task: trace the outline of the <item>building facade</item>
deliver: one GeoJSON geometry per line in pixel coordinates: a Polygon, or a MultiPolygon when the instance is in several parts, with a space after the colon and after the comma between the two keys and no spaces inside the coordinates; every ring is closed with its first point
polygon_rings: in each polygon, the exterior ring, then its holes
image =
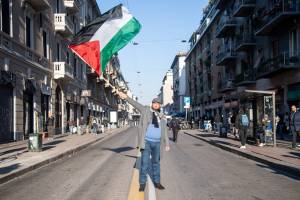
{"type": "Polygon", "coordinates": [[[185,63],[186,53],[178,53],[175,57],[171,66],[172,71],[173,75],[173,106],[174,112],[179,113],[181,113],[185,111],[184,106],[184,97],[186,94],[186,80],[185,63]]]}
{"type": "MultiPolygon", "coordinates": [[[[50,114],[54,117],[55,134],[70,132],[72,127],[81,125],[87,123],[88,116],[95,111],[100,112],[100,106],[90,102],[89,91],[93,87],[87,65],[83,62],[68,49],[68,45],[72,37],[83,27],[101,14],[98,6],[96,0],[38,0],[0,0],[0,93],[1,97],[0,104],[0,143],[26,139],[32,133],[43,132],[47,132],[47,120],[50,114]]],[[[106,93],[101,93],[96,99],[109,98],[104,105],[108,105],[109,109],[117,109],[115,97],[111,98],[112,92],[108,90],[106,93]]]]}
{"type": "Polygon", "coordinates": [[[162,82],[162,85],[159,97],[161,100],[163,111],[167,114],[171,114],[173,111],[173,72],[170,70],[168,70],[165,75],[162,82]]]}
{"type": "Polygon", "coordinates": [[[216,0],[210,2],[204,10],[203,18],[199,27],[191,39],[191,48],[186,59],[187,71],[187,89],[192,98],[192,116],[199,119],[205,117],[210,118],[215,121],[225,122],[229,112],[236,113],[240,106],[244,106],[249,109],[249,113],[254,129],[260,122],[263,114],[269,114],[264,104],[264,97],[247,93],[245,90],[276,91],[276,114],[282,116],[288,111],[289,105],[294,104],[299,105],[300,99],[300,81],[299,77],[300,73],[299,51],[300,43],[300,0],[280,0],[276,1],[270,0],[257,1],[253,0],[249,1],[234,0],[226,1],[216,0]]]}

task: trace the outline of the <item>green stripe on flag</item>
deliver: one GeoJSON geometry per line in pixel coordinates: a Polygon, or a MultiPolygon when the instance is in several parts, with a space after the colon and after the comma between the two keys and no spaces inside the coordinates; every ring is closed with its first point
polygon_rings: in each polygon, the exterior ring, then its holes
{"type": "Polygon", "coordinates": [[[112,56],[129,43],[139,32],[141,28],[141,24],[134,18],[132,18],[129,22],[122,27],[109,42],[102,50],[101,53],[101,64],[102,72],[104,73],[108,62],[109,62],[112,56]]]}

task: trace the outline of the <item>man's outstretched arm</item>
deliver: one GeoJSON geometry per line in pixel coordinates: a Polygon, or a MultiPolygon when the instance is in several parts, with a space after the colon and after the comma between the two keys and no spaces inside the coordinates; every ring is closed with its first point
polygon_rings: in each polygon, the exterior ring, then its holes
{"type": "Polygon", "coordinates": [[[139,110],[141,114],[145,112],[145,107],[141,104],[138,102],[134,100],[124,93],[119,91],[117,91],[117,95],[118,94],[120,98],[125,100],[134,107],[138,110],[139,110]]]}

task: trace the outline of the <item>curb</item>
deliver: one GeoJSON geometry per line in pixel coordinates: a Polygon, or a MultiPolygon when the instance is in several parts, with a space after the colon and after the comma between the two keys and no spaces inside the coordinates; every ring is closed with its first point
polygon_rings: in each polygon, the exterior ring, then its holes
{"type": "Polygon", "coordinates": [[[212,145],[222,149],[224,150],[235,154],[246,158],[260,163],[268,165],[290,175],[300,177],[300,169],[295,167],[278,163],[270,160],[266,158],[264,158],[250,154],[250,153],[243,152],[236,149],[225,146],[214,142],[203,138],[192,134],[187,132],[184,132],[185,134],[190,136],[201,140],[212,145]]]}
{"type": "Polygon", "coordinates": [[[113,131],[105,133],[103,134],[107,134],[102,137],[78,147],[74,148],[55,156],[47,159],[43,161],[37,163],[28,167],[15,172],[8,175],[0,178],[0,185],[6,183],[27,173],[47,165],[51,163],[75,154],[88,147],[102,140],[104,140],[109,138],[111,138],[107,136],[113,136],[113,135],[121,133],[123,131],[125,131],[130,128],[128,127],[124,128],[118,129],[116,131],[112,130],[113,131]]]}

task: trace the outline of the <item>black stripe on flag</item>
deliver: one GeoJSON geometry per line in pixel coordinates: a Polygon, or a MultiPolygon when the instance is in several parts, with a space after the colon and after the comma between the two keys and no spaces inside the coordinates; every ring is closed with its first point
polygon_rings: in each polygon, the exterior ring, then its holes
{"type": "Polygon", "coordinates": [[[99,17],[94,20],[89,24],[81,29],[74,37],[71,42],[70,45],[77,45],[83,43],[88,42],[95,33],[104,23],[104,22],[108,20],[122,18],[122,4],[119,4],[119,5],[109,10],[99,17]]]}

